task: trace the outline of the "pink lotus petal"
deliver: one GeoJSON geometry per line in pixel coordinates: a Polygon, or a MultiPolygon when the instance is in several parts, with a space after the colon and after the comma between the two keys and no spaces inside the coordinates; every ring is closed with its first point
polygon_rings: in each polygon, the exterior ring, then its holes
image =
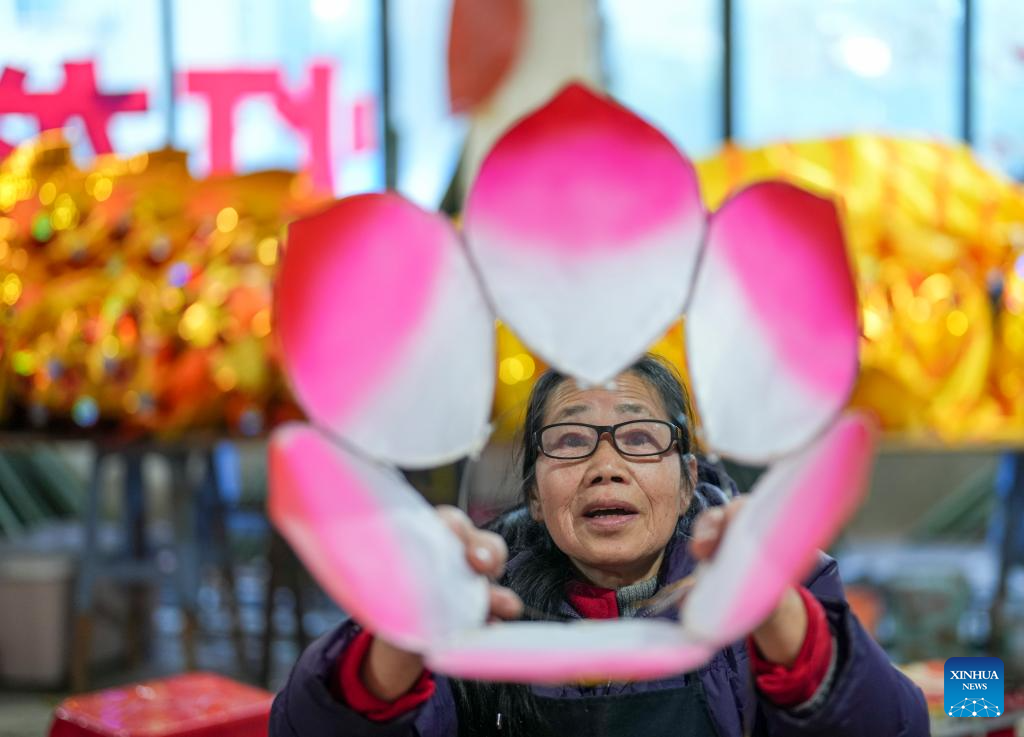
{"type": "Polygon", "coordinates": [[[796,455],[777,463],[756,484],[744,508],[736,515],[713,559],[701,570],[699,579],[688,595],[681,611],[685,630],[693,637],[711,644],[732,642],[751,632],[774,609],[787,587],[801,582],[821,549],[828,545],[859,505],[868,484],[873,452],[873,435],[864,416],[851,413],[842,417],[826,434],[796,455]]]}
{"type": "Polygon", "coordinates": [[[275,316],[284,364],[299,401],[311,418],[350,441],[367,454],[408,468],[436,466],[477,450],[486,438],[494,381],[494,322],[454,231],[446,221],[390,193],[359,195],[343,199],[323,212],[292,224],[275,293],[275,316]]]}
{"type": "Polygon", "coordinates": [[[487,580],[469,570],[462,545],[429,505],[396,471],[362,460],[341,450],[313,427],[292,422],[274,431],[269,450],[270,497],[268,503],[270,518],[326,592],[361,624],[396,644],[413,651],[424,651],[431,642],[483,624],[488,608],[487,580]]]}
{"type": "Polygon", "coordinates": [[[575,83],[507,132],[487,156],[466,202],[465,227],[468,243],[500,315],[522,339],[552,365],[591,383],[605,382],[633,361],[681,314],[705,224],[695,172],[664,135],[621,106],[575,83]]]}
{"type": "Polygon", "coordinates": [[[454,636],[448,641],[431,649],[427,655],[427,665],[433,670],[457,677],[483,680],[532,683],[560,683],[585,680],[634,680],[658,678],[694,670],[708,660],[715,650],[688,639],[678,624],[664,620],[630,619],[589,621],[571,623],[517,622],[491,625],[454,636]]]}
{"type": "Polygon", "coordinates": [[[697,403],[709,445],[722,454],[754,463],[768,462],[805,444],[833,420],[849,398],[858,368],[858,340],[857,297],[834,203],[786,183],[768,182],[751,186],[730,199],[712,216],[706,247],[687,314],[686,336],[688,360],[697,403]]]}

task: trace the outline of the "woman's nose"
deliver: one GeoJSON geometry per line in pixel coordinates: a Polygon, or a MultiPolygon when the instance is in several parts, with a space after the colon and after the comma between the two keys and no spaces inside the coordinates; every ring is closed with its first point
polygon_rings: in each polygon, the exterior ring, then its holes
{"type": "Polygon", "coordinates": [[[586,473],[586,485],[592,485],[606,483],[625,483],[625,475],[623,466],[624,460],[615,448],[610,435],[606,433],[599,438],[598,446],[590,459],[586,473]]]}

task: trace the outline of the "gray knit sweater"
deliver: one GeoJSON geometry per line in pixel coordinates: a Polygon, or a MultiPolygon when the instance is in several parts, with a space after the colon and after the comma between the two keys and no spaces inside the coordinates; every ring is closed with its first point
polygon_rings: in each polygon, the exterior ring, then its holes
{"type": "Polygon", "coordinates": [[[653,577],[621,588],[616,591],[616,596],[620,617],[633,617],[642,607],[640,603],[653,597],[657,590],[657,577],[653,577]]]}

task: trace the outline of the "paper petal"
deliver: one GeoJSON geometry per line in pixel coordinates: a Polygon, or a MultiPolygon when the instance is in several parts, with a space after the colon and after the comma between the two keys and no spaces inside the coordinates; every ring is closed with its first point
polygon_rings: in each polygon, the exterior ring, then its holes
{"type": "Polygon", "coordinates": [[[283,361],[299,402],[313,420],[346,438],[370,456],[408,468],[436,466],[475,451],[485,442],[494,381],[494,323],[456,235],[446,220],[422,210],[394,194],[369,194],[345,198],[323,212],[292,224],[275,293],[275,314],[283,361]]]}
{"type": "Polygon", "coordinates": [[[270,496],[268,506],[271,520],[328,594],[361,624],[393,643],[413,651],[425,651],[427,644],[461,630],[479,627],[485,620],[488,604],[487,581],[469,570],[462,545],[423,498],[395,471],[360,459],[342,450],[313,427],[291,422],[273,433],[269,451],[270,496]]]}
{"type": "Polygon", "coordinates": [[[526,33],[526,10],[524,0],[453,0],[448,50],[448,72],[451,109],[456,112],[466,112],[484,102],[494,93],[513,66],[521,51],[526,33]]]}
{"type": "Polygon", "coordinates": [[[873,452],[873,435],[864,416],[851,413],[841,418],[824,436],[799,453],[776,464],[757,482],[745,505],[733,519],[712,561],[700,569],[699,577],[681,609],[685,630],[698,640],[722,644],[732,642],[752,631],[776,606],[786,588],[801,581],[815,561],[819,550],[827,546],[856,509],[867,487],[873,452]]]}
{"type": "Polygon", "coordinates": [[[705,223],[695,171],[663,134],[620,106],[575,83],[506,133],[487,156],[466,202],[465,225],[467,241],[501,318],[550,364],[589,383],[605,382],[634,361],[681,313],[705,223]]]}
{"type": "Polygon", "coordinates": [[[766,463],[807,443],[835,418],[848,399],[858,368],[857,298],[836,210],[832,202],[785,183],[768,181],[741,191],[712,216],[706,249],[701,262],[686,322],[687,356],[698,408],[709,445],[720,453],[751,463],[766,463]]]}
{"type": "Polygon", "coordinates": [[[688,640],[677,623],[664,620],[633,619],[629,620],[585,621],[570,623],[519,622],[490,625],[470,632],[460,633],[442,646],[432,649],[426,656],[428,668],[457,677],[494,681],[536,683],[560,683],[572,681],[652,679],[694,670],[710,658],[715,650],[688,640]]]}

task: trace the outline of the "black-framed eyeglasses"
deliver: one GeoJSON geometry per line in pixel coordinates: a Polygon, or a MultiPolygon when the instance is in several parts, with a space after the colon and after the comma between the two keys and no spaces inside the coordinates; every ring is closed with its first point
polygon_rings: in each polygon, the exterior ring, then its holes
{"type": "Polygon", "coordinates": [[[566,460],[586,458],[596,452],[601,437],[607,432],[615,449],[624,456],[633,457],[655,456],[667,452],[679,436],[679,427],[666,421],[645,419],[623,422],[615,425],[601,426],[582,423],[556,423],[542,427],[537,433],[536,442],[541,453],[551,458],[566,460]]]}

